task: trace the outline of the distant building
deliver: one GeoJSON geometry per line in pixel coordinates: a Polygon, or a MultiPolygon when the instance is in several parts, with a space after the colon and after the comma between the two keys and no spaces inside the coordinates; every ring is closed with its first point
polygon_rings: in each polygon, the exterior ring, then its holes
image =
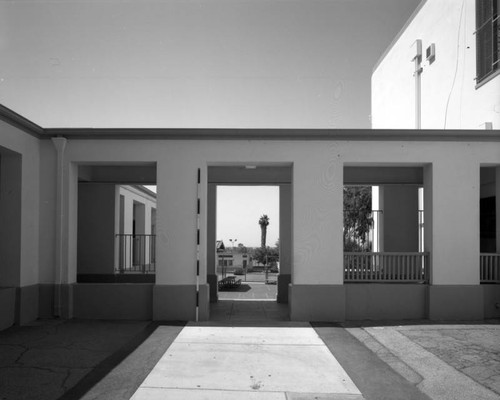
{"type": "Polygon", "coordinates": [[[216,240],[216,255],[217,259],[216,263],[219,274],[226,271],[222,269],[229,267],[231,272],[236,268],[249,268],[253,266],[252,257],[247,253],[242,253],[239,248],[235,249],[226,249],[222,240],[216,240]]]}

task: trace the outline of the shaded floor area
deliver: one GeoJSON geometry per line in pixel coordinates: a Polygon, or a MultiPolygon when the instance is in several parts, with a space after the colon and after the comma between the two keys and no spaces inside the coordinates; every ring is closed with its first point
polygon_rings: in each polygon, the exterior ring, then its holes
{"type": "Polygon", "coordinates": [[[58,320],[42,320],[27,326],[10,328],[0,333],[0,400],[18,399],[57,399],[72,390],[78,382],[95,377],[99,379],[110,371],[120,359],[128,346],[134,345],[135,338],[141,342],[150,333],[147,329],[149,323],[145,322],[66,321],[58,320]]]}
{"type": "Polygon", "coordinates": [[[243,282],[239,287],[218,292],[219,301],[215,303],[210,303],[210,321],[220,323],[224,322],[229,323],[241,323],[250,324],[254,323],[267,324],[277,321],[289,321],[289,315],[288,304],[276,303],[277,290],[277,286],[273,284],[268,284],[261,282],[243,282]]]}
{"type": "Polygon", "coordinates": [[[264,301],[260,300],[254,301],[224,300],[218,302],[210,305],[210,322],[217,322],[242,323],[261,323],[265,322],[270,323],[274,321],[289,321],[289,317],[288,304],[280,304],[274,301],[264,301]]]}

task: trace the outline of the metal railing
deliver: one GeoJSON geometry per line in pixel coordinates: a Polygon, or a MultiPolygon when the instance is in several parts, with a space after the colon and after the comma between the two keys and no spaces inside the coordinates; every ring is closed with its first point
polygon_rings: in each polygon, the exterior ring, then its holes
{"type": "Polygon", "coordinates": [[[480,253],[480,283],[500,283],[500,254],[490,253],[480,253]]]}
{"type": "Polygon", "coordinates": [[[416,283],[428,283],[429,279],[429,253],[425,252],[404,253],[364,252],[346,252],[344,255],[344,282],[373,282],[416,283]]]}
{"type": "Polygon", "coordinates": [[[115,273],[141,273],[145,274],[150,273],[155,273],[156,255],[156,235],[146,234],[116,234],[116,237],[118,249],[118,261],[115,269],[115,273]]]}

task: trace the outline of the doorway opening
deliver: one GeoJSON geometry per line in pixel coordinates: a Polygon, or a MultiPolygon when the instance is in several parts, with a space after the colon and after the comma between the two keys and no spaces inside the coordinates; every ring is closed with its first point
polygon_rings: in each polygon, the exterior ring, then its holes
{"type": "Polygon", "coordinates": [[[291,223],[291,165],[269,165],[258,165],[208,166],[207,282],[210,286],[211,320],[217,319],[217,313],[221,314],[223,319],[231,313],[233,319],[236,311],[241,318],[248,319],[251,314],[269,319],[268,315],[273,315],[279,319],[288,319],[288,286],[291,281],[291,223]]]}

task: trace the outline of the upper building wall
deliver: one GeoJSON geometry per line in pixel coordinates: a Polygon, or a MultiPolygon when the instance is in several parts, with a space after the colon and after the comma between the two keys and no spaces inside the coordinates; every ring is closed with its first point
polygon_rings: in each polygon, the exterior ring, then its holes
{"type": "Polygon", "coordinates": [[[415,81],[414,74],[415,66],[412,60],[415,54],[414,42],[421,38],[423,51],[421,82],[421,128],[426,129],[485,129],[485,123],[491,122],[494,129],[500,129],[500,74],[476,87],[476,67],[475,0],[427,0],[422,3],[406,26],[375,68],[372,77],[372,127],[376,129],[415,129],[415,81]],[[435,46],[435,61],[431,63],[425,59],[425,51],[433,42],[435,46]]]}

